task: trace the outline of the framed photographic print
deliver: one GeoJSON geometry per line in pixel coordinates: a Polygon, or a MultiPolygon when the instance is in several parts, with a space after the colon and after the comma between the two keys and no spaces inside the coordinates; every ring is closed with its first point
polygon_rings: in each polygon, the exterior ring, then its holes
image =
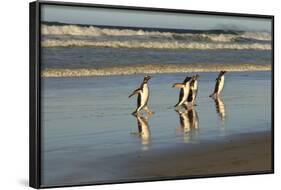
{"type": "Polygon", "coordinates": [[[41,1],[30,3],[30,186],[36,188],[57,187],[150,181],[258,174],[274,173],[274,17],[270,15],[260,15],[133,7],[71,3],[41,1]]]}

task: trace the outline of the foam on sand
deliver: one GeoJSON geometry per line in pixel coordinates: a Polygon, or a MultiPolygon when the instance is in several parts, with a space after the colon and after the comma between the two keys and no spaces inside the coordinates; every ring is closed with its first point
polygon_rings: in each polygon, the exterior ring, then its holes
{"type": "Polygon", "coordinates": [[[224,70],[233,72],[254,71],[271,71],[271,64],[197,64],[177,65],[173,64],[167,65],[162,65],[158,64],[158,65],[151,64],[149,65],[123,66],[119,67],[102,68],[96,69],[89,68],[85,69],[86,68],[76,69],[46,69],[42,71],[42,77],[81,77],[100,76],[123,75],[146,74],[171,73],[175,73],[198,72],[218,72],[224,70]]]}

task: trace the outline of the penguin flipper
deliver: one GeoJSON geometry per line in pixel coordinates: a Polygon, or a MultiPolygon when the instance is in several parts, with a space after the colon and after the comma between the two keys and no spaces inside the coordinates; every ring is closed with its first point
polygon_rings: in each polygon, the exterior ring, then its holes
{"type": "Polygon", "coordinates": [[[134,91],[130,96],[129,94],[129,98],[135,95],[140,93],[141,91],[141,89],[139,88],[135,90],[134,91]]]}
{"type": "Polygon", "coordinates": [[[175,85],[174,83],[172,87],[177,88],[184,88],[184,84],[180,83],[175,83],[175,85]]]}

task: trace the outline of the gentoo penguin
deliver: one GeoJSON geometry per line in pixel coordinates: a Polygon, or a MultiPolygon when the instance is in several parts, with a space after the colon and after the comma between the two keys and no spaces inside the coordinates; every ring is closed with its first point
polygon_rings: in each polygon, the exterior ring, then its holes
{"type": "Polygon", "coordinates": [[[183,82],[184,83],[175,83],[173,86],[173,87],[180,88],[179,100],[177,104],[173,107],[177,107],[182,106],[182,105],[187,103],[187,99],[189,94],[190,88],[190,83],[192,78],[187,76],[183,82]]]}
{"type": "Polygon", "coordinates": [[[224,75],[226,72],[227,71],[221,71],[218,76],[216,80],[216,83],[214,91],[209,97],[213,97],[217,98],[219,96],[223,89],[224,85],[225,78],[224,75]]]}
{"type": "Polygon", "coordinates": [[[149,96],[149,92],[148,81],[153,77],[149,76],[145,76],[142,83],[138,89],[134,90],[134,91],[129,97],[129,98],[137,94],[138,96],[137,102],[137,106],[136,110],[132,113],[134,115],[138,113],[143,109],[146,110],[149,114],[153,114],[154,113],[150,111],[147,105],[148,104],[149,96]]]}
{"type": "Polygon", "coordinates": [[[198,80],[199,76],[197,73],[196,75],[192,77],[192,79],[190,83],[190,90],[187,102],[192,104],[190,105],[196,105],[195,102],[196,96],[197,98],[198,88],[198,80]]]}

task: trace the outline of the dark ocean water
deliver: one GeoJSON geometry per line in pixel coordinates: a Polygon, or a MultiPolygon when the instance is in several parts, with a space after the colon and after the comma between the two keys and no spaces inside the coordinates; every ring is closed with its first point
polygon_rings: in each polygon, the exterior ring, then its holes
{"type": "Polygon", "coordinates": [[[206,64],[243,64],[271,64],[271,34],[267,32],[226,31],[222,30],[212,30],[208,31],[164,29],[132,28],[101,28],[93,26],[69,25],[53,25],[49,24],[42,25],[43,42],[42,61],[43,69],[63,69],[104,68],[141,65],[149,65],[158,64],[167,65],[175,64],[179,65],[206,64]]]}

